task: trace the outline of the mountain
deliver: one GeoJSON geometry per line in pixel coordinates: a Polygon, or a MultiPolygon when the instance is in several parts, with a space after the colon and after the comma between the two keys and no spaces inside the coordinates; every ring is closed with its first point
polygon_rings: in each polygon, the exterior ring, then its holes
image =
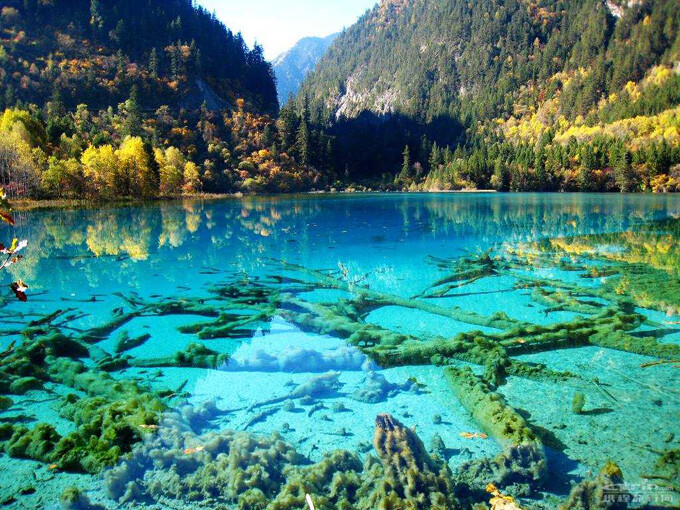
{"type": "MultiPolygon", "coordinates": [[[[10,197],[113,199],[119,197],[153,197],[203,192],[218,193],[242,191],[304,191],[324,184],[306,147],[317,141],[327,147],[329,142],[310,128],[297,144],[296,132],[285,139],[296,139],[296,147],[283,143],[275,116],[279,110],[273,71],[260,46],[248,47],[239,34],[234,34],[219,20],[191,0],[3,0],[0,13],[0,184],[10,197]]],[[[292,122],[282,127],[298,129],[292,122]]]]}
{"type": "Polygon", "coordinates": [[[205,100],[215,108],[234,103],[237,98],[243,98],[258,111],[275,113],[278,108],[272,69],[264,58],[260,47],[249,49],[239,34],[234,34],[212,15],[189,0],[158,1],[150,0],[119,0],[112,2],[101,0],[5,0],[0,14],[0,39],[2,43],[0,85],[5,91],[4,104],[13,105],[15,100],[42,105],[46,103],[57,88],[67,108],[75,108],[80,102],[96,108],[114,106],[128,97],[131,85],[136,83],[143,108],[154,108],[163,104],[175,107],[196,108],[205,100]]]}
{"type": "MultiPolygon", "coordinates": [[[[196,192],[301,191],[358,184],[381,189],[431,190],[471,188],[515,191],[680,191],[680,1],[668,0],[384,0],[336,38],[302,84],[294,102],[279,109],[273,69],[258,46],[249,49],[241,37],[191,0],[5,0],[0,9],[0,151],[6,164],[0,164],[0,183],[10,196],[83,197],[154,196],[196,192]]],[[[304,72],[317,44],[312,42],[285,58],[304,72]]]]}
{"type": "MultiPolygon", "coordinates": [[[[594,132],[623,141],[644,168],[647,156],[634,153],[641,146],[623,126],[624,120],[643,116],[669,130],[668,136],[651,136],[645,142],[677,146],[672,114],[651,119],[680,105],[676,63],[680,60],[680,3],[673,0],[453,0],[384,0],[340,36],[304,82],[297,96],[298,109],[308,111],[312,122],[326,128],[338,141],[338,172],[347,169],[354,178],[392,179],[406,161],[403,148],[408,147],[407,181],[421,186],[431,172],[448,166],[447,185],[491,186],[495,165],[516,175],[520,166],[531,174],[543,171],[544,161],[535,165],[533,149],[565,147],[570,139],[569,129],[594,132]],[[483,149],[479,162],[468,168],[473,152],[483,149]],[[487,154],[495,144],[512,155],[487,154]],[[518,156],[519,147],[531,145],[532,153],[518,156]],[[528,137],[518,126],[526,130],[536,128],[528,137]],[[447,152],[447,164],[440,161],[447,152]]],[[[608,160],[598,161],[591,170],[606,172],[614,163],[608,160]]],[[[571,189],[566,177],[560,176],[555,189],[571,189]]],[[[575,139],[592,145],[594,135],[575,139]]],[[[516,187],[525,187],[518,176],[516,187]]],[[[582,165],[572,164],[577,173],[582,165]]]]}
{"type": "Polygon", "coordinates": [[[276,58],[272,63],[277,83],[279,104],[285,103],[291,95],[295,95],[299,87],[309,72],[313,70],[319,60],[325,53],[340,33],[336,33],[323,38],[319,37],[306,37],[297,42],[293,47],[276,58]]]}
{"type": "MultiPolygon", "coordinates": [[[[679,7],[673,0],[568,0],[482,0],[475,2],[460,0],[384,0],[343,34],[320,62],[303,87],[303,93],[316,103],[324,103],[323,114],[328,118],[355,118],[364,110],[380,115],[401,114],[426,119],[457,111],[457,103],[474,104],[476,117],[485,117],[510,112],[512,103],[506,95],[516,96],[529,79],[545,80],[557,73],[594,65],[600,57],[605,60],[607,88],[618,89],[630,81],[638,81],[654,63],[678,57],[676,20],[679,7]]],[[[589,104],[578,105],[582,113],[589,104]]]]}

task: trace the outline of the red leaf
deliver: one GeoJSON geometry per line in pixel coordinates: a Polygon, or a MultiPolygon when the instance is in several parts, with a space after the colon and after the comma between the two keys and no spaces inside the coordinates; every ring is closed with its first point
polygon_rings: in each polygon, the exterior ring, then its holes
{"type": "Polygon", "coordinates": [[[10,286],[16,297],[22,302],[27,302],[27,297],[25,291],[28,287],[20,280],[16,282],[13,282],[10,286]]]}
{"type": "Polygon", "coordinates": [[[1,220],[13,226],[15,223],[13,218],[10,214],[0,211],[0,220],[1,220]]]}

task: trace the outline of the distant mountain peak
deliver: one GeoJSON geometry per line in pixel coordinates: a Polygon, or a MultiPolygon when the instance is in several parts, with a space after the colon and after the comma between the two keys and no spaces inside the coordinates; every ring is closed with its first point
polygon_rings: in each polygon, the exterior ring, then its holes
{"type": "Polygon", "coordinates": [[[339,34],[335,33],[325,37],[306,37],[301,39],[290,49],[278,56],[272,63],[277,81],[277,88],[280,104],[285,103],[291,94],[295,95],[306,75],[315,68],[316,64],[339,34]]]}

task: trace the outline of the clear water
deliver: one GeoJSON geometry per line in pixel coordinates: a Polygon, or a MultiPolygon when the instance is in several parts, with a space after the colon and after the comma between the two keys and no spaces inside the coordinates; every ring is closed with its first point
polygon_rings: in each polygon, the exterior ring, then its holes
{"type": "MultiPolygon", "coordinates": [[[[278,263],[285,261],[312,269],[340,271],[343,280],[408,299],[419,294],[444,274],[431,258],[447,259],[543,239],[589,234],[634,231],[646,222],[680,217],[680,196],[579,195],[394,194],[382,195],[261,197],[212,201],[169,202],[133,207],[18,212],[15,236],[30,241],[23,260],[2,278],[20,277],[30,285],[29,303],[8,302],[3,308],[1,351],[18,339],[23,322],[59,309],[74,309],[64,331],[74,335],[107,322],[118,309],[129,307],[120,295],[148,300],[211,297],[210,287],[229,280],[288,274],[278,263]]],[[[313,462],[337,447],[363,453],[370,452],[375,415],[387,412],[413,427],[427,446],[436,433],[444,440],[451,469],[468,460],[497,454],[501,448],[493,438],[464,438],[460,433],[480,431],[480,426],[458,402],[442,376],[442,367],[427,365],[380,369],[338,335],[306,332],[277,315],[258,325],[249,337],[199,340],[209,348],[232,357],[227,365],[215,370],[196,368],[126,369],[113,377],[150,381],[153,388],[181,388],[192,405],[214,401],[218,410],[196,431],[231,429],[263,434],[280,431],[285,440],[313,462]],[[332,369],[340,371],[340,388],[316,399],[322,408],[315,411],[298,403],[294,412],[279,409],[249,425],[261,409],[248,407],[285,395],[298,385],[332,369]],[[377,402],[360,401],[352,396],[364,386],[370,368],[397,386],[377,402]],[[407,391],[405,384],[413,376],[427,391],[407,391]],[[347,410],[336,411],[340,402],[347,410]]],[[[570,483],[599,470],[608,459],[615,460],[631,483],[643,483],[660,452],[676,444],[680,435],[678,369],[671,364],[641,370],[647,357],[592,346],[522,355],[521,359],[599,379],[616,401],[594,387],[587,395],[587,408],[603,411],[577,416],[570,411],[574,387],[511,377],[498,391],[535,426],[548,431],[562,448],[547,448],[553,484],[546,491],[562,497],[568,493],[570,483]]],[[[55,504],[64,487],[79,485],[101,504],[114,509],[117,504],[106,497],[100,477],[56,471],[37,461],[0,456],[0,470],[13,475],[0,477],[0,496],[14,497],[17,507],[48,507],[55,504]],[[23,486],[36,489],[17,497],[23,486]]],[[[577,313],[566,311],[547,312],[509,275],[482,278],[435,302],[487,315],[500,310],[515,319],[538,325],[571,320],[577,313]]],[[[194,315],[151,315],[132,319],[98,345],[111,353],[121,330],[133,337],[148,333],[151,339],[126,353],[138,359],[167,357],[197,341],[196,335],[178,332],[178,327],[206,320],[194,315]]],[[[365,321],[424,339],[474,330],[494,330],[410,309],[388,306],[370,312],[365,321]]],[[[58,396],[69,392],[56,386],[12,397],[16,404],[0,414],[0,421],[53,423],[61,435],[75,427],[58,413],[58,396]]],[[[660,324],[667,323],[661,341],[680,344],[680,317],[656,311],[643,311],[660,324]]],[[[578,273],[526,266],[527,274],[598,286],[600,280],[582,279],[578,273]]],[[[336,300],[343,294],[323,288],[305,295],[310,302],[336,300]]],[[[13,234],[7,227],[0,234],[5,239],[13,234]]]]}

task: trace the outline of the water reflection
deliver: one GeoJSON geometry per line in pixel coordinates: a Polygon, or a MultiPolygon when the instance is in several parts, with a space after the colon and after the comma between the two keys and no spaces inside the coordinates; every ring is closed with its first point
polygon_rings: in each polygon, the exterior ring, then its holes
{"type": "MultiPolygon", "coordinates": [[[[29,240],[30,247],[22,264],[12,268],[13,274],[46,288],[65,278],[72,267],[88,257],[114,257],[118,270],[106,276],[124,283],[136,270],[135,262],[149,262],[151,256],[168,254],[187,263],[194,270],[203,265],[223,264],[242,259],[245,269],[253,270],[253,261],[262,256],[290,258],[299,261],[312,251],[342,248],[353,243],[391,246],[400,242],[428,242],[434,240],[468,241],[476,245],[506,242],[532,241],[538,238],[621,231],[635,228],[645,221],[680,215],[678,198],[671,196],[579,195],[527,195],[393,195],[376,200],[363,196],[328,198],[308,197],[255,197],[238,200],[169,202],[142,207],[128,207],[81,210],[47,210],[18,214],[16,235],[29,240]]],[[[101,278],[85,273],[91,287],[98,285],[101,278]]],[[[10,236],[4,226],[1,235],[10,236]]],[[[138,267],[148,270],[148,264],[138,267]]]]}

